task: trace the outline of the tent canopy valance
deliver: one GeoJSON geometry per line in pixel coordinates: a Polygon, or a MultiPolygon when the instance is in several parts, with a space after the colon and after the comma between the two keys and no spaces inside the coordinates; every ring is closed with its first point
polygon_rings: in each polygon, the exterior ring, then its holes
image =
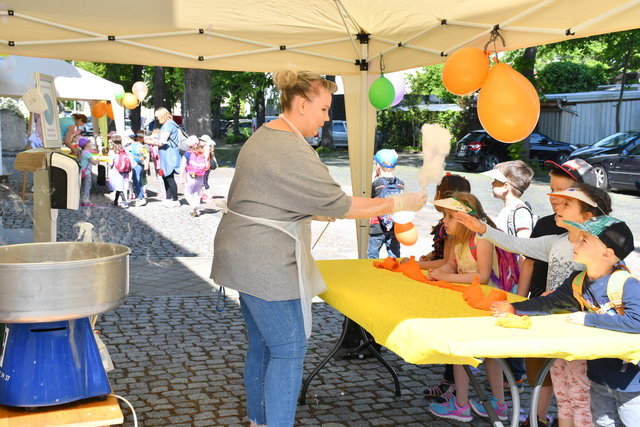
{"type": "Polygon", "coordinates": [[[281,65],[308,69],[327,74],[356,74],[361,70],[355,61],[368,63],[370,71],[378,71],[380,54],[384,54],[387,71],[395,71],[442,62],[450,52],[463,46],[484,47],[492,30],[498,27],[505,40],[505,46],[496,46],[503,51],[590,35],[636,28],[640,17],[640,3],[636,0],[583,0],[578,5],[572,0],[462,0],[454,1],[428,0],[318,0],[313,2],[244,0],[213,2],[206,0],[138,0],[86,1],[81,4],[43,0],[9,0],[4,3],[6,10],[0,11],[0,53],[90,61],[268,72],[281,65]],[[358,34],[366,34],[369,55],[363,58],[358,34]]]}

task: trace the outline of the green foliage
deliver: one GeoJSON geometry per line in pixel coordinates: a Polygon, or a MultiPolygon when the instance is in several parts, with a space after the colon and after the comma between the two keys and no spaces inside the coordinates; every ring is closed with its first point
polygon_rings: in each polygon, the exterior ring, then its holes
{"type": "Polygon", "coordinates": [[[247,139],[244,135],[240,134],[241,135],[228,134],[225,138],[225,142],[228,144],[234,144],[243,142],[247,139]]]}
{"type": "Polygon", "coordinates": [[[319,154],[326,154],[334,152],[330,148],[322,146],[320,146],[315,149],[315,151],[319,154]]]}
{"type": "Polygon", "coordinates": [[[606,84],[607,80],[605,67],[601,63],[589,65],[583,63],[565,62],[552,62],[537,72],[537,89],[541,94],[583,92],[597,90],[598,85],[606,84]]]}
{"type": "Polygon", "coordinates": [[[422,146],[421,137],[421,128],[424,123],[436,123],[441,125],[450,131],[452,135],[452,145],[467,131],[466,126],[462,123],[466,123],[467,112],[463,111],[459,112],[455,111],[436,112],[423,110],[413,107],[406,111],[394,109],[395,110],[386,110],[378,112],[378,128],[382,134],[383,146],[387,148],[395,148],[401,150],[415,148],[420,150],[422,146]]]}
{"type": "Polygon", "coordinates": [[[410,86],[411,93],[416,94],[434,95],[441,99],[445,103],[454,103],[459,97],[447,91],[442,82],[442,69],[445,64],[437,64],[428,67],[424,67],[414,75],[407,75],[406,78],[410,86]]]}

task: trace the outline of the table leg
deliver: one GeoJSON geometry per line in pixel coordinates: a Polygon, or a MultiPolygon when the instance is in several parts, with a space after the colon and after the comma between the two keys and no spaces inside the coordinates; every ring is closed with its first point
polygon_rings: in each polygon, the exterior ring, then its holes
{"type": "Polygon", "coordinates": [[[530,405],[530,413],[529,418],[531,427],[537,427],[538,423],[537,408],[539,399],[539,395],[542,387],[542,383],[549,371],[555,359],[547,359],[542,366],[540,371],[536,379],[536,385],[533,389],[531,394],[530,405]]]}
{"type": "MultiPolygon", "coordinates": [[[[341,335],[329,354],[323,358],[319,365],[304,379],[299,400],[300,404],[306,404],[306,394],[310,384],[313,379],[319,372],[333,357],[341,346],[346,336],[349,325],[351,321],[348,317],[345,316],[341,335]]],[[[367,347],[370,349],[375,356],[391,374],[394,380],[395,390],[395,395],[400,396],[401,392],[399,379],[395,371],[373,346],[373,341],[367,337],[364,328],[360,327],[361,333],[365,342],[356,348],[354,351],[356,353],[367,347]]]]}

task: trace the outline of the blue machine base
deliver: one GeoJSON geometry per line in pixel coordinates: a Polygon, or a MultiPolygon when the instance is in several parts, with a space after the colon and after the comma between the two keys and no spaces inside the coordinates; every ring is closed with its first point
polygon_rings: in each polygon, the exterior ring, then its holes
{"type": "Polygon", "coordinates": [[[108,395],[111,390],[100,356],[90,323],[88,318],[55,322],[23,324],[7,324],[4,339],[4,346],[0,359],[0,404],[8,406],[23,407],[34,407],[58,405],[88,398],[108,395]]]}

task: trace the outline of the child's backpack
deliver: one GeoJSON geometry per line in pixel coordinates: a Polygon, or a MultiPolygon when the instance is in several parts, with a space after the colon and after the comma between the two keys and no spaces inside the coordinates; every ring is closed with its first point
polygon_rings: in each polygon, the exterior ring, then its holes
{"type": "Polygon", "coordinates": [[[622,299],[624,284],[628,278],[633,277],[625,265],[618,265],[618,269],[613,272],[609,277],[607,284],[607,295],[609,302],[598,308],[592,305],[584,299],[582,290],[586,271],[582,271],[575,276],[572,282],[572,289],[574,297],[579,303],[583,311],[585,307],[598,314],[606,314],[610,309],[614,309],[620,315],[624,315],[624,308],[622,299]]]}
{"type": "Polygon", "coordinates": [[[184,153],[187,160],[186,165],[186,171],[194,176],[204,176],[208,167],[208,163],[204,155],[192,152],[184,153]]]}
{"type": "Polygon", "coordinates": [[[537,215],[533,213],[531,207],[527,201],[523,204],[519,205],[509,213],[507,220],[507,228],[506,232],[510,235],[516,236],[517,232],[515,224],[515,219],[516,213],[522,209],[524,209],[530,214],[531,218],[531,229],[532,231],[538,219],[537,215]]]}
{"type": "Polygon", "coordinates": [[[180,126],[176,124],[177,128],[178,128],[177,137],[177,143],[180,153],[183,154],[189,151],[189,146],[188,148],[187,140],[189,136],[184,129],[180,126]]]}
{"type": "MultiPolygon", "coordinates": [[[[382,178],[382,180],[386,181],[379,194],[376,198],[385,198],[402,193],[404,186],[400,180],[396,177],[395,177],[389,181],[385,178],[382,178]]],[[[386,214],[379,217],[380,224],[384,231],[389,231],[394,227],[394,222],[391,216],[386,214]]]]}
{"type": "MultiPolygon", "coordinates": [[[[493,282],[498,284],[498,288],[510,293],[514,287],[518,285],[519,277],[519,270],[517,254],[512,253],[498,247],[495,247],[495,256],[491,273],[491,279],[493,282]]],[[[476,237],[474,233],[471,238],[469,243],[472,256],[477,261],[476,237]]]]}
{"type": "Polygon", "coordinates": [[[126,173],[131,172],[132,166],[130,158],[125,149],[121,149],[116,160],[115,166],[117,171],[122,173],[126,173]]]}

